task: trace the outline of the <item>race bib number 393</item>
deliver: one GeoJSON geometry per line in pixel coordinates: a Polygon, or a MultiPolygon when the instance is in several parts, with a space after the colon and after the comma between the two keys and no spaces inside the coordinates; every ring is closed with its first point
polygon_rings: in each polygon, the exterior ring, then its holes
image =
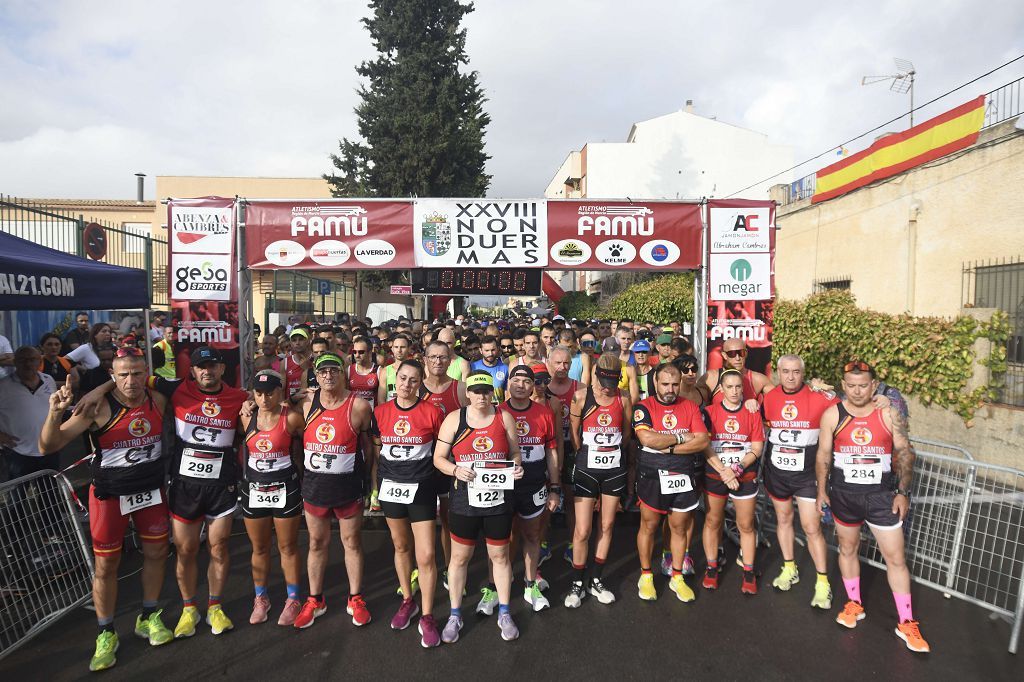
{"type": "Polygon", "coordinates": [[[801,472],[804,470],[804,459],[805,451],[801,448],[774,447],[771,456],[771,461],[775,468],[786,471],[801,472]]]}

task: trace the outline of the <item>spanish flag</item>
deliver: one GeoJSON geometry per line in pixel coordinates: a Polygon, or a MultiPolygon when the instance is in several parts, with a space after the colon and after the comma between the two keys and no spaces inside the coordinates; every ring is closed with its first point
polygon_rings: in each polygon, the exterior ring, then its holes
{"type": "Polygon", "coordinates": [[[841,195],[880,179],[892,176],[919,165],[965,148],[976,142],[984,119],[985,96],[981,95],[975,99],[900,133],[890,135],[876,141],[867,149],[847,157],[818,171],[816,179],[816,190],[811,203],[818,203],[841,195]]]}

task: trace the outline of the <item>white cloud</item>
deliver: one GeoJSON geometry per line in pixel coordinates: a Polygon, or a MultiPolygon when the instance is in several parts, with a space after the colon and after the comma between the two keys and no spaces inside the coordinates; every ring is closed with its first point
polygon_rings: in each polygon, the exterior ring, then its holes
{"type": "MultiPolygon", "coordinates": [[[[891,57],[910,58],[918,68],[917,98],[920,103],[1024,51],[1024,15],[1013,1],[997,0],[982,7],[965,0],[768,5],[751,1],[695,4],[648,1],[480,0],[467,21],[470,67],[479,71],[493,121],[487,134],[493,195],[538,195],[567,152],[591,141],[624,139],[632,123],[680,108],[693,98],[699,113],[764,132],[775,142],[793,145],[803,160],[906,110],[907,98],[889,92],[884,85],[860,87],[860,76],[892,70],[891,57]]],[[[135,173],[215,175],[317,175],[327,170],[339,137],[355,135],[356,63],[373,55],[370,40],[359,19],[367,12],[365,3],[318,1],[272,2],[85,3],[66,0],[48,3],[6,2],[0,10],[0,82],[10,104],[0,110],[0,191],[25,196],[132,197],[135,173]]],[[[1023,61],[925,112],[922,118],[1022,75],[1023,61]]]]}

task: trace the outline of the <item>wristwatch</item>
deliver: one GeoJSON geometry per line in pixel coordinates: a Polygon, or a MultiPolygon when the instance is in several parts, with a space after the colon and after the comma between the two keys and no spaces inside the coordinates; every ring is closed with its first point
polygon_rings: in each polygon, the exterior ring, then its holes
{"type": "Polygon", "coordinates": [[[896,495],[901,495],[905,497],[909,500],[911,496],[911,492],[909,490],[905,490],[898,488],[894,491],[896,495]]]}

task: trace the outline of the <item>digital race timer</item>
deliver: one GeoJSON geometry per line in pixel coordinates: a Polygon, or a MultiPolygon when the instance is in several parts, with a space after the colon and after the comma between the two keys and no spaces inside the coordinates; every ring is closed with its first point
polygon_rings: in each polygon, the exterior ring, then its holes
{"type": "Polygon", "coordinates": [[[414,294],[489,295],[535,296],[540,294],[542,273],[541,269],[492,269],[470,268],[425,268],[411,270],[412,278],[412,290],[414,294]]]}

